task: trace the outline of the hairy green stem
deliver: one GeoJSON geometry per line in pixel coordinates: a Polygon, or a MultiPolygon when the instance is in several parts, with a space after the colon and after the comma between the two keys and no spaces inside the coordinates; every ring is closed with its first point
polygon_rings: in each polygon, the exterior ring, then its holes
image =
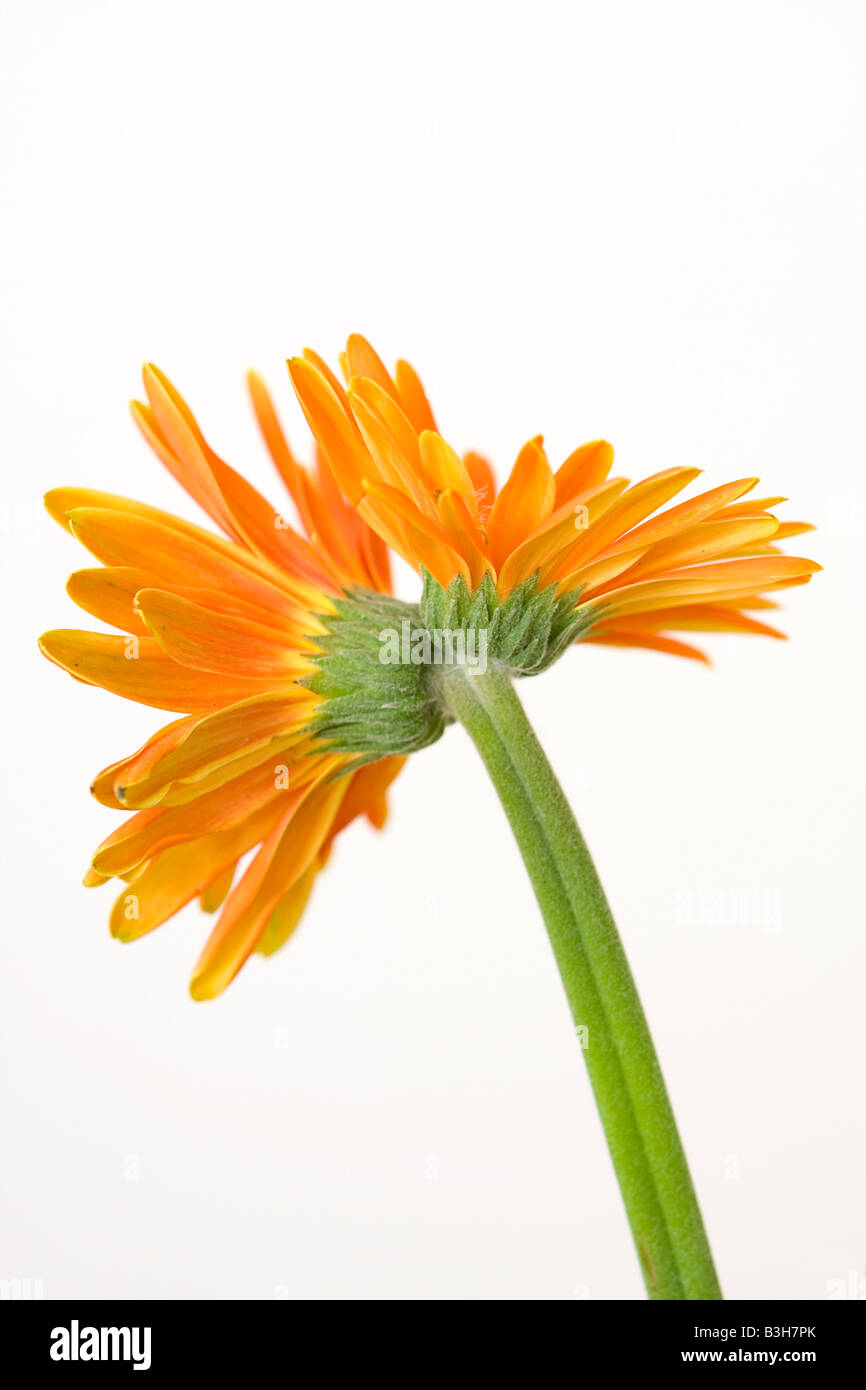
{"type": "Polygon", "coordinates": [[[492,662],[483,673],[466,667],[451,668],[440,675],[441,693],[453,715],[463,724],[485,763],[511,825],[541,909],[580,1040],[650,1298],[664,1300],[717,1300],[722,1298],[698,1204],[651,1036],[624,950],[591,857],[567,801],[504,669],[492,662]]]}

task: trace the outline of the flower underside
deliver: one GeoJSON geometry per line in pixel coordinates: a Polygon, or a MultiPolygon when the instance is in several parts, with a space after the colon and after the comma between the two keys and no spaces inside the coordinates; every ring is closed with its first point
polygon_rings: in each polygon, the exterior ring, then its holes
{"type": "Polygon", "coordinates": [[[769,593],[808,582],[818,565],[780,552],[778,542],[812,528],[775,517],[779,497],[749,498],[758,480],[747,477],[668,506],[698,475],[696,468],[670,468],[634,485],[612,474],[613,450],[604,440],[582,445],[554,471],[538,436],[523,446],[502,488],[478,453],[458,454],[439,433],[420,381],[404,361],[391,376],[366,340],[353,335],[342,360],[345,386],[312,351],[289,362],[291,379],[316,443],[312,469],[296,462],[262,381],[249,377],[259,427],[300,522],[294,526],[210,448],[184,401],[156,367],[143,371],[147,402],[133,404],[134,419],[155,453],[224,535],[127,499],[85,489],[59,488],[46,498],[49,510],[100,562],[71,576],[67,591],[79,606],[114,631],[53,631],[40,642],[46,655],[80,681],[178,715],[139,750],[98,773],[91,790],[100,802],[127,815],[94,855],[85,883],[123,882],[110,919],[113,935],[127,941],[150,931],[193,899],[220,915],[196,967],[191,990],[198,999],[219,994],[254,950],[271,953],[291,935],[339,832],[361,815],[382,826],[388,789],[408,753],[437,739],[450,718],[437,688],[442,667],[495,662],[517,676],[542,672],[575,641],[649,649],[706,660],[682,634],[717,631],[782,636],[757,615],[776,606],[769,593]],[[419,604],[404,604],[391,595],[389,551],[399,553],[424,579],[419,604]]]}
{"type": "Polygon", "coordinates": [[[323,620],[327,632],[318,639],[317,672],[302,683],[322,698],[310,727],[330,749],[351,755],[353,767],[388,755],[412,753],[436,741],[452,718],[439,686],[442,673],[456,666],[483,673],[489,661],[504,667],[515,677],[535,675],[547,669],[589,625],[589,617],[575,608],[575,594],[557,595],[555,584],[540,592],[534,575],[502,599],[489,572],[473,594],[461,574],[445,589],[424,570],[422,600],[415,605],[356,588],[334,602],[335,612],[323,620]]]}

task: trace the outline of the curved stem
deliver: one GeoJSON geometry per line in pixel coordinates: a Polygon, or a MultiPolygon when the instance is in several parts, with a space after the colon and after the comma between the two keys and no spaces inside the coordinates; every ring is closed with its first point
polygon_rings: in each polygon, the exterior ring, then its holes
{"type": "Polygon", "coordinates": [[[465,727],[485,763],[515,835],[543,915],[579,1036],[650,1298],[668,1300],[718,1300],[722,1297],[689,1171],[639,996],[606,898],[585,843],[560,786],[504,670],[491,663],[484,673],[461,666],[441,672],[441,692],[452,713],[465,727]]]}

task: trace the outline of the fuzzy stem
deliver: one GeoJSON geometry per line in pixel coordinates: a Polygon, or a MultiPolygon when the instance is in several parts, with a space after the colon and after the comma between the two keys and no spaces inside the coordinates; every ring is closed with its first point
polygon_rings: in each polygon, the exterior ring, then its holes
{"type": "Polygon", "coordinates": [[[615,923],[587,848],[565,796],[504,669],[492,662],[483,673],[462,667],[452,668],[441,675],[441,693],[451,712],[463,724],[484,761],[515,835],[545,922],[579,1037],[650,1298],[664,1300],[717,1300],[722,1298],[694,1189],[648,1026],[615,923]]]}

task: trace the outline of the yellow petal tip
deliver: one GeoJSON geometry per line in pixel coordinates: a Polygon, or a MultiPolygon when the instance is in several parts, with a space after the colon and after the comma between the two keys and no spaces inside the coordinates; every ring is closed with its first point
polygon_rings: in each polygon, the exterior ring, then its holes
{"type": "Polygon", "coordinates": [[[196,1002],[203,1002],[216,998],[222,991],[216,987],[214,979],[206,974],[192,976],[189,986],[189,992],[192,999],[196,1002]]]}
{"type": "Polygon", "coordinates": [[[43,503],[50,516],[65,529],[69,530],[68,511],[67,504],[70,489],[66,488],[54,488],[44,494],[43,503]]]}

